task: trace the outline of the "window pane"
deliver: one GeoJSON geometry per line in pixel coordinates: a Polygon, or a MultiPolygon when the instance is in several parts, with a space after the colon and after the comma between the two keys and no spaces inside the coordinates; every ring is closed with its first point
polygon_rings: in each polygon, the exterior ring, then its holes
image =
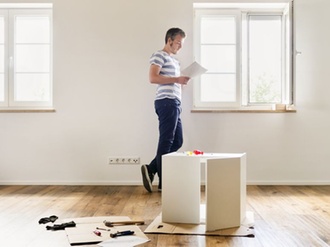
{"type": "Polygon", "coordinates": [[[236,46],[232,45],[202,45],[201,48],[201,63],[204,67],[208,69],[208,72],[218,72],[235,73],[236,69],[236,46]]]}
{"type": "Polygon", "coordinates": [[[16,17],[16,43],[49,43],[50,41],[50,22],[49,17],[31,16],[32,17],[25,16],[27,17],[16,17]]]}
{"type": "Polygon", "coordinates": [[[4,101],[4,74],[1,74],[0,72],[0,101],[4,101]]]}
{"type": "Polygon", "coordinates": [[[1,45],[0,43],[0,73],[4,73],[4,45],[1,45]]]}
{"type": "Polygon", "coordinates": [[[221,17],[203,17],[201,20],[201,42],[202,44],[209,43],[231,44],[236,43],[236,34],[235,21],[235,17],[229,16],[225,16],[221,17]]]}
{"type": "Polygon", "coordinates": [[[282,71],[281,70],[281,49],[282,51],[281,42],[282,37],[281,26],[281,16],[249,16],[249,77],[250,103],[272,103],[281,102],[282,71]]]}
{"type": "Polygon", "coordinates": [[[4,35],[5,37],[4,28],[4,18],[2,17],[0,17],[0,101],[4,101],[5,92],[4,87],[5,87],[4,82],[4,70],[5,72],[4,65],[4,35]]]}
{"type": "Polygon", "coordinates": [[[16,48],[16,72],[49,72],[50,68],[50,46],[48,45],[17,45],[16,48]]]}
{"type": "Polygon", "coordinates": [[[236,77],[235,75],[227,74],[221,74],[223,75],[215,74],[205,74],[201,76],[201,101],[204,102],[235,102],[236,100],[236,77]]]}
{"type": "Polygon", "coordinates": [[[4,73],[4,38],[5,34],[4,25],[4,18],[2,17],[0,17],[0,73],[4,73]]]}
{"type": "Polygon", "coordinates": [[[50,90],[51,86],[50,83],[50,78],[49,74],[16,74],[15,83],[15,101],[49,101],[50,99],[50,90]]]}
{"type": "Polygon", "coordinates": [[[4,44],[4,18],[2,17],[0,17],[0,44],[4,44]]]}
{"type": "Polygon", "coordinates": [[[4,45],[0,45],[0,101],[4,101],[4,85],[5,87],[4,82],[4,45]]]}

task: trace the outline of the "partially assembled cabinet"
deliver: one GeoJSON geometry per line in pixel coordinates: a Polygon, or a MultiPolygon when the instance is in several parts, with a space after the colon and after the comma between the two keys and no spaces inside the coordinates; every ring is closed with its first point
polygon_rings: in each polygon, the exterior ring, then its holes
{"type": "Polygon", "coordinates": [[[205,165],[205,219],[206,231],[211,231],[240,226],[246,215],[246,153],[240,153],[236,154],[228,153],[206,153],[199,155],[192,155],[177,152],[168,154],[162,156],[162,221],[169,223],[177,223],[198,224],[202,223],[201,216],[204,214],[201,211],[201,169],[203,162],[205,165]]]}

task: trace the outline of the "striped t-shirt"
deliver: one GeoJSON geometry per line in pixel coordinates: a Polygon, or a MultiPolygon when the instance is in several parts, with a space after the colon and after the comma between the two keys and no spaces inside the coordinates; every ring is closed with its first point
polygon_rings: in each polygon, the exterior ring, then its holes
{"type": "MultiPolygon", "coordinates": [[[[160,67],[160,75],[170,77],[176,77],[180,76],[180,65],[178,60],[170,55],[164,51],[161,50],[156,52],[151,56],[150,60],[150,64],[154,64],[160,67]]],[[[158,84],[156,94],[156,100],[167,98],[173,99],[177,99],[181,102],[181,85],[177,83],[172,83],[168,84],[158,84]]]]}

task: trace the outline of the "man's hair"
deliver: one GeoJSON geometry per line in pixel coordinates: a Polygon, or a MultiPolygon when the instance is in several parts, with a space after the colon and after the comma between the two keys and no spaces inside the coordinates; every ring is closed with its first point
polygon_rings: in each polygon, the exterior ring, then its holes
{"type": "Polygon", "coordinates": [[[184,39],[186,36],[186,35],[184,31],[182,29],[178,28],[172,28],[168,30],[165,37],[165,45],[170,37],[172,41],[173,40],[174,40],[177,35],[179,35],[183,37],[184,39]]]}

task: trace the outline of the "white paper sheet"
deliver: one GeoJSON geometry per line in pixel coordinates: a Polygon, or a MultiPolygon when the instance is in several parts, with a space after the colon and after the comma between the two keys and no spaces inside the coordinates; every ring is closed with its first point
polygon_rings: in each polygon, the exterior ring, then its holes
{"type": "Polygon", "coordinates": [[[207,70],[198,63],[196,61],[194,62],[186,68],[181,71],[181,74],[185,76],[187,76],[191,78],[204,74],[207,70]]]}
{"type": "Polygon", "coordinates": [[[98,246],[105,247],[111,246],[122,247],[133,247],[147,242],[151,240],[144,238],[136,236],[119,236],[121,237],[113,238],[109,239],[102,242],[98,244],[98,246]]]}

